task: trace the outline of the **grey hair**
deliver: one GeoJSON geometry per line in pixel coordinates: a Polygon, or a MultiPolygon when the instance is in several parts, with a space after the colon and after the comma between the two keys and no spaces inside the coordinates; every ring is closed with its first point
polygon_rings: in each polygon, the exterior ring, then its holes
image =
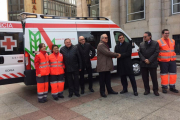
{"type": "Polygon", "coordinates": [[[71,39],[70,38],[66,38],[64,41],[64,44],[66,40],[70,40],[71,42],[71,39]]]}
{"type": "Polygon", "coordinates": [[[105,37],[102,35],[106,35],[108,34],[103,34],[100,36],[100,40],[101,40],[105,37]]]}

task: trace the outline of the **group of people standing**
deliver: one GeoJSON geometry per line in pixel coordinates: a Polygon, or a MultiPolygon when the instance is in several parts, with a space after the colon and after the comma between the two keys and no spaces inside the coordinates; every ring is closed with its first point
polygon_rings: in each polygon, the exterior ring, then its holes
{"type": "MultiPolygon", "coordinates": [[[[57,45],[52,45],[52,54],[48,55],[45,50],[46,47],[44,43],[39,44],[39,51],[35,57],[35,62],[37,86],[38,100],[41,103],[47,102],[48,87],[49,81],[51,86],[51,93],[54,100],[58,100],[60,98],[64,98],[63,94],[65,79],[64,81],[64,76],[67,80],[65,81],[68,82],[69,90],[69,97],[72,97],[74,93],[76,97],[80,97],[79,90],[79,82],[80,84],[81,94],[84,94],[84,88],[85,90],[84,81],[84,74],[85,70],[87,71],[89,84],[89,88],[90,92],[94,92],[93,88],[92,73],[91,61],[89,60],[94,57],[96,53],[94,48],[90,44],[86,42],[84,37],[80,35],[79,39],[79,43],[76,45],[72,45],[71,40],[68,38],[64,40],[65,46],[62,47],[59,53],[59,49],[57,45]],[[80,76],[80,82],[79,80],[79,74],[80,76]],[[50,80],[49,79],[50,74],[50,80]]],[[[144,84],[145,91],[143,95],[147,95],[150,93],[149,80],[149,71],[151,76],[153,84],[153,90],[155,95],[159,97],[158,88],[157,76],[157,72],[158,62],[160,65],[160,67],[162,90],[163,93],[167,93],[168,83],[170,87],[170,91],[177,93],[179,92],[175,88],[175,84],[177,76],[176,71],[176,55],[174,51],[175,41],[169,38],[169,31],[166,29],[162,31],[162,38],[156,42],[151,39],[152,36],[150,32],[145,32],[143,37],[144,41],[140,45],[139,52],[140,62],[142,73],[142,77],[144,84]],[[168,78],[170,75],[170,82],[168,82],[168,78]]],[[[119,34],[118,39],[119,43],[115,47],[114,52],[111,52],[108,43],[108,38],[107,34],[102,34],[100,38],[100,42],[97,47],[97,65],[96,70],[99,74],[100,94],[103,97],[108,97],[105,93],[105,86],[106,86],[108,94],[119,94],[113,90],[111,86],[111,76],[110,72],[114,70],[112,58],[117,58],[117,73],[120,77],[123,88],[120,94],[128,93],[128,84],[127,77],[129,77],[135,96],[138,96],[136,81],[134,76],[131,57],[132,51],[132,43],[125,42],[125,38],[124,34],[119,34]]]]}

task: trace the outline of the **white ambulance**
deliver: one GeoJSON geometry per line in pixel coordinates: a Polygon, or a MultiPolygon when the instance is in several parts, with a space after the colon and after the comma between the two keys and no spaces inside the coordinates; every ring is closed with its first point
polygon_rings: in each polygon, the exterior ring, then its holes
{"type": "MultiPolygon", "coordinates": [[[[24,35],[24,45],[23,50],[24,54],[23,59],[22,57],[23,62],[21,62],[23,67],[21,69],[19,65],[19,70],[21,70],[25,72],[21,72],[25,77],[24,76],[24,81],[26,85],[31,85],[36,84],[35,77],[34,57],[36,52],[39,51],[38,45],[41,43],[45,43],[47,47],[46,50],[50,52],[53,44],[57,44],[60,48],[65,45],[64,44],[64,39],[66,38],[70,38],[72,42],[73,46],[74,45],[78,44],[78,37],[81,36],[85,36],[86,42],[90,43],[96,50],[98,44],[100,40],[100,36],[104,33],[108,35],[109,39],[108,44],[110,48],[110,49],[113,53],[116,43],[117,45],[118,39],[118,35],[122,33],[125,35],[125,41],[128,42],[132,42],[130,37],[118,26],[115,23],[108,19],[103,17],[60,17],[56,16],[44,15],[28,13],[21,13],[23,33],[24,35]]],[[[138,46],[134,43],[132,50],[133,69],[135,75],[139,75],[140,73],[140,69],[138,51],[138,46]]],[[[94,72],[94,76],[96,75],[95,70],[97,62],[97,57],[95,57],[91,60],[92,64],[92,67],[94,72]]],[[[9,61],[7,64],[13,69],[14,66],[21,63],[14,63],[10,64],[9,61]]],[[[117,59],[113,57],[113,62],[116,69],[116,64],[117,59]]],[[[4,62],[1,67],[0,63],[0,68],[3,67],[4,62]]],[[[2,77],[4,78],[2,79],[10,79],[8,78],[2,77]]],[[[2,55],[0,52],[1,56],[5,56],[6,55],[2,55]]],[[[14,74],[14,71],[10,72],[14,74]]],[[[3,48],[1,47],[1,49],[5,49],[3,48]]],[[[116,72],[116,70],[115,71],[112,72],[116,72]]],[[[1,77],[1,72],[0,75],[1,77]]]]}

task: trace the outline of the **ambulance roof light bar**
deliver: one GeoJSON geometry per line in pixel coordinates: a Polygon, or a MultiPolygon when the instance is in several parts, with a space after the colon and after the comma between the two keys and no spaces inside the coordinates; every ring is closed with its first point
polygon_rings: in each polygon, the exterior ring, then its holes
{"type": "Polygon", "coordinates": [[[33,18],[38,18],[38,14],[31,13],[25,12],[23,12],[18,15],[22,18],[20,19],[33,18]]]}
{"type": "Polygon", "coordinates": [[[49,15],[40,15],[41,18],[46,19],[63,19],[76,20],[110,20],[108,18],[104,17],[64,17],[49,15]]]}

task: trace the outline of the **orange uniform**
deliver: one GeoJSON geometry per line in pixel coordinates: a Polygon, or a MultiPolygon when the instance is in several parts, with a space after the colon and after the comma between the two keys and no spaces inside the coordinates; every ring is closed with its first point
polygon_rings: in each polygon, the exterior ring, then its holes
{"type": "Polygon", "coordinates": [[[51,89],[51,93],[53,97],[53,98],[57,98],[58,96],[62,96],[64,88],[64,71],[65,67],[63,63],[63,55],[60,53],[51,53],[53,54],[49,55],[50,69],[50,77],[51,89]]]}
{"type": "Polygon", "coordinates": [[[49,64],[48,53],[47,55],[46,51],[40,51],[40,52],[36,54],[35,59],[35,68],[37,69],[36,72],[36,76],[39,76],[37,75],[41,74],[41,77],[37,77],[36,78],[37,82],[37,86],[38,100],[40,101],[45,100],[47,99],[48,89],[48,76],[50,71],[49,68],[49,64]]]}
{"type": "Polygon", "coordinates": [[[172,39],[165,40],[162,38],[156,42],[160,43],[159,44],[160,52],[159,51],[158,61],[160,62],[160,66],[161,72],[160,70],[161,79],[161,83],[163,87],[167,88],[167,87],[169,83],[170,87],[174,87],[176,82],[177,77],[176,68],[176,54],[174,50],[175,45],[175,41],[172,39]],[[168,78],[170,78],[169,82],[168,79],[168,78]]]}

